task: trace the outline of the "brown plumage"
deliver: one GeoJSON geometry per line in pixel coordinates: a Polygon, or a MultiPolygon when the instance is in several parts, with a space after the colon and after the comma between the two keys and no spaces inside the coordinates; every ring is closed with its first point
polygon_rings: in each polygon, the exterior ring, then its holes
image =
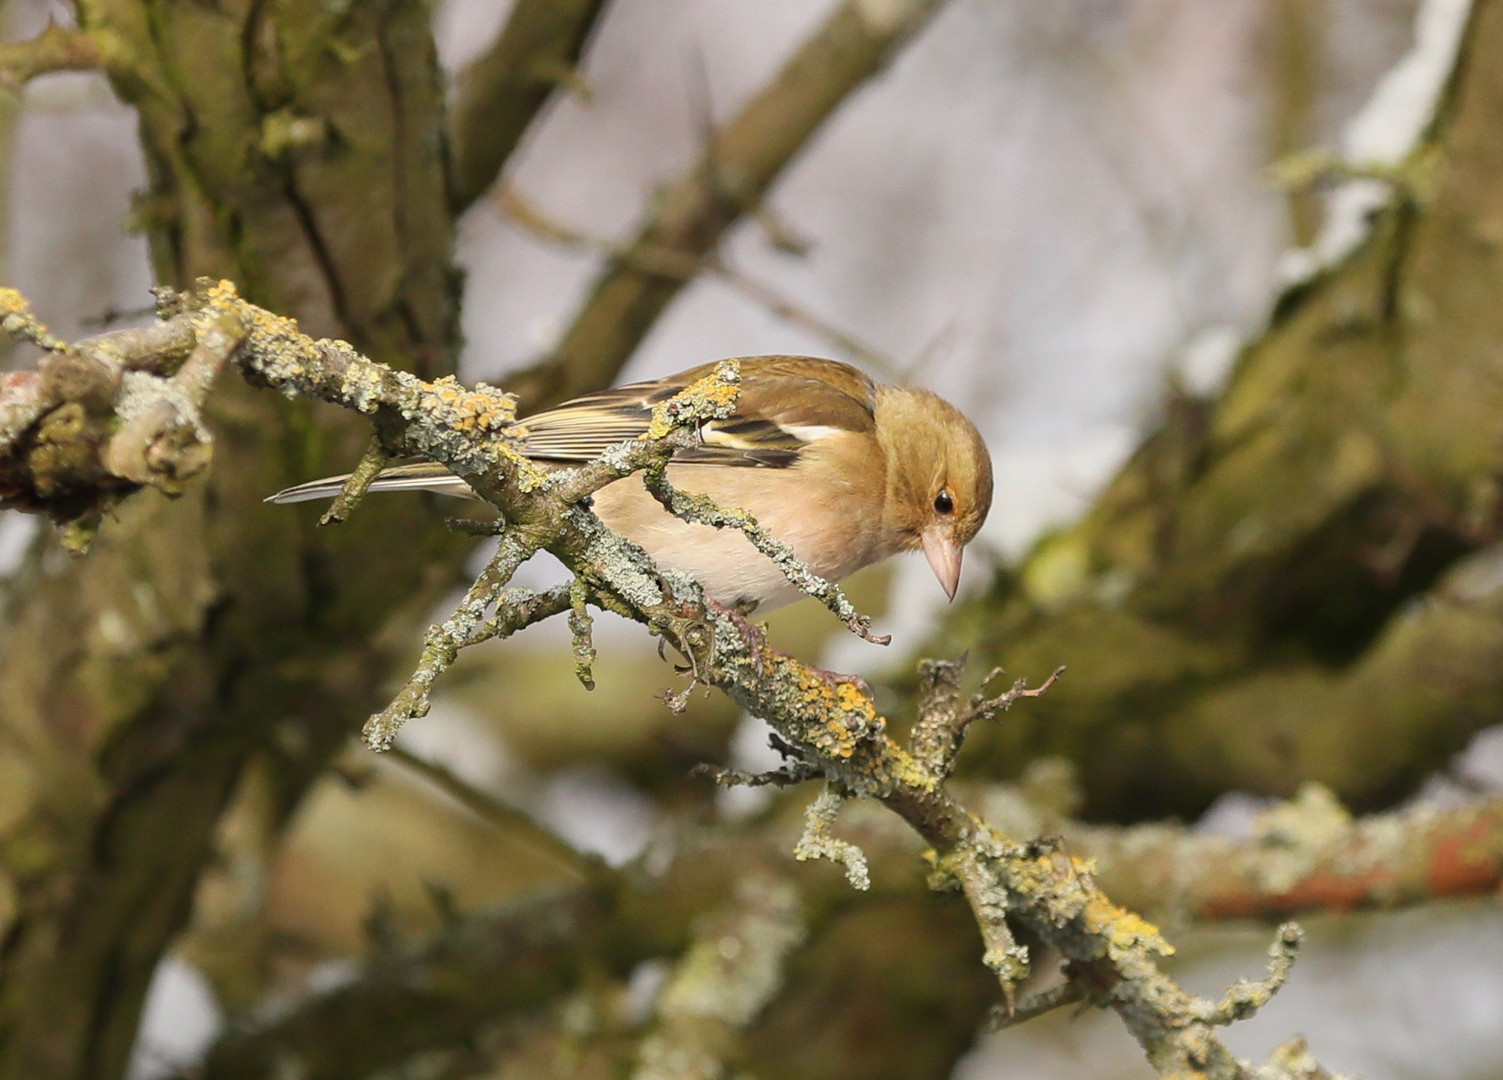
{"type": "MultiPolygon", "coordinates": [[[[747,511],[821,575],[834,581],[901,551],[922,550],[948,595],[955,596],[963,548],[978,532],[991,505],[991,457],[974,425],[949,403],[926,390],[877,384],[851,365],[809,357],[768,356],[740,359],[741,391],[734,415],[703,425],[697,446],[677,452],[668,471],[672,484],[747,511]]],[[[664,568],[688,572],[722,603],[755,603],[765,608],[791,602],[801,594],[739,532],[686,523],[667,513],[646,491],[640,476],[630,476],[595,493],[594,509],[609,529],[640,544],[664,568]]],[[[523,420],[517,426],[527,455],[542,463],[574,464],[591,459],[614,444],[645,434],[654,406],[710,372],[711,364],[668,377],[589,394],[523,420]]],[[[436,464],[422,463],[386,469],[370,490],[424,490],[469,496],[468,485],[436,464]]],[[[336,495],[345,477],[332,477],[284,490],[268,501],[293,502],[336,495]]]]}

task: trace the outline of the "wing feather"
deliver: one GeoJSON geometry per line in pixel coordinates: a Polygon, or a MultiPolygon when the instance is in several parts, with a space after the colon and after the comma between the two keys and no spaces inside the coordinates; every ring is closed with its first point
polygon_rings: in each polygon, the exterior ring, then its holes
{"type": "MultiPolygon", "coordinates": [[[[675,463],[780,468],[795,466],[807,444],[839,432],[873,432],[876,385],[860,370],[840,362],[795,356],[741,357],[742,390],[732,416],[702,426],[699,445],[676,452],[675,463]]],[[[654,407],[711,372],[714,364],[705,364],[665,379],[620,386],[583,396],[522,420],[518,426],[526,455],[543,462],[577,462],[591,460],[615,444],[646,435],[654,407]]],[[[435,463],[420,462],[388,467],[372,485],[370,491],[429,490],[451,495],[474,495],[465,483],[435,463]]],[[[304,483],[271,496],[267,502],[295,502],[336,496],[346,477],[338,476],[304,483]]]]}
{"type": "MultiPolygon", "coordinates": [[[[805,357],[769,356],[741,359],[742,389],[735,413],[723,420],[710,422],[701,429],[701,445],[678,452],[677,462],[786,468],[796,462],[803,445],[836,431],[871,431],[876,388],[869,378],[850,365],[805,357]]],[[[525,453],[540,460],[579,461],[591,459],[616,443],[646,434],[654,407],[709,373],[714,365],[706,364],[666,379],[626,385],[587,395],[523,420],[525,453]]]]}

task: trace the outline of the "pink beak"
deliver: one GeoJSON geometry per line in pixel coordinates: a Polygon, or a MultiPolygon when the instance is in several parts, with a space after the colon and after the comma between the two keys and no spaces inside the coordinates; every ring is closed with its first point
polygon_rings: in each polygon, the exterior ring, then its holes
{"type": "Polygon", "coordinates": [[[922,534],[921,541],[923,551],[932,569],[949,599],[953,601],[958,588],[961,571],[963,548],[951,537],[938,530],[931,530],[922,534]]]}

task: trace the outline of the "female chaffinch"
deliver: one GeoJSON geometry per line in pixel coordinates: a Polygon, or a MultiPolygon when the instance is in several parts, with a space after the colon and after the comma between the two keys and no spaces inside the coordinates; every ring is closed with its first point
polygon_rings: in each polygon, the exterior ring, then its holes
{"type": "MultiPolygon", "coordinates": [[[[976,536],[991,506],[992,472],[989,453],[976,427],[950,404],[927,390],[878,384],[850,365],[806,356],[765,356],[740,359],[741,389],[733,415],[701,426],[698,445],[676,452],[667,473],[673,486],[709,496],[722,506],[745,509],[820,575],[834,582],[899,552],[921,549],[951,600],[959,584],[963,548],[976,536]]],[[[607,486],[593,495],[593,510],[610,530],[639,544],[661,567],[690,574],[720,603],[772,608],[801,597],[779,569],[737,531],[684,522],[666,512],[635,474],[607,486]]],[[[615,443],[645,435],[653,407],[709,373],[714,365],[703,365],[662,379],[622,386],[578,398],[519,421],[526,455],[542,463],[578,463],[593,458],[615,443]]],[[[460,496],[472,494],[465,482],[434,463],[390,467],[372,484],[370,491],[425,490],[460,496]]],[[[345,481],[341,475],[285,489],[267,501],[289,503],[336,495],[345,481]]]]}

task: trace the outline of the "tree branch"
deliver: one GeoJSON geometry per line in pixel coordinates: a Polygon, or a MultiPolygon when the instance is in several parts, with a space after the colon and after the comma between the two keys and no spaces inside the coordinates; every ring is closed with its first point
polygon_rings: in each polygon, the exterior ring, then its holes
{"type": "Polygon", "coordinates": [[[63,27],[53,22],[38,36],[26,41],[0,43],[0,87],[16,94],[32,79],[41,75],[63,71],[94,70],[103,67],[103,57],[93,37],[85,31],[63,27]]]}
{"type": "Polygon", "coordinates": [[[685,284],[684,277],[646,270],[640,261],[654,252],[671,252],[695,265],[713,251],[728,228],[759,204],[767,190],[819,127],[847,97],[885,65],[903,43],[932,17],[944,0],[892,0],[876,5],[867,0],[845,0],[763,89],[717,133],[694,168],[654,198],[655,212],[642,223],[623,256],[601,274],[558,345],[542,361],[513,379],[514,391],[530,400],[555,401],[607,384],[685,284]]]}
{"type": "Polygon", "coordinates": [[[499,35],[489,49],[459,74],[448,116],[448,138],[451,155],[450,201],[457,216],[494,182],[536,115],[558,89],[581,85],[577,68],[592,31],[606,7],[606,0],[518,0],[499,35]]]}
{"type": "Polygon", "coordinates": [[[673,277],[687,283],[702,273],[708,273],[755,302],[771,314],[826,340],[831,346],[870,369],[896,379],[902,375],[896,363],[870,345],[848,333],[776,289],[741,272],[712,252],[699,258],[673,251],[626,245],[580,232],[552,220],[531,200],[510,185],[499,185],[494,191],[494,203],[505,218],[538,240],[570,249],[588,251],[617,264],[628,265],[648,274],[673,277]]]}
{"type": "Polygon", "coordinates": [[[1070,847],[1098,862],[1100,879],[1128,903],[1207,920],[1235,918],[1278,918],[1303,913],[1407,906],[1445,898],[1487,895],[1503,887],[1503,796],[1446,809],[1423,805],[1399,812],[1351,819],[1324,789],[1310,787],[1295,800],[1265,814],[1253,839],[1238,839],[1158,825],[1111,829],[1071,826],[1063,830],[1070,847]]]}
{"type": "Polygon", "coordinates": [[[697,920],[693,937],[658,996],[653,1025],[641,1040],[631,1080],[673,1080],[677,1078],[712,1078],[725,1074],[725,1061],[743,1033],[781,990],[789,957],[808,932],[799,891],[789,880],[752,874],[737,881],[725,905],[697,920]]]}
{"type": "Polygon", "coordinates": [[[100,516],[129,494],[148,484],[170,495],[181,494],[187,481],[208,468],[213,442],[200,411],[216,375],[240,343],[244,331],[233,313],[225,312],[166,321],[147,331],[129,331],[68,346],[52,337],[31,314],[23,298],[11,290],[0,290],[0,310],[5,311],[5,330],[49,350],[37,370],[8,372],[0,384],[0,506],[46,513],[61,524],[78,524],[70,534],[76,548],[86,547],[100,516]]]}
{"type": "Polygon", "coordinates": [[[393,1062],[430,1047],[465,1045],[479,1028],[501,1016],[536,1008],[576,983],[602,917],[601,901],[587,889],[537,895],[509,908],[457,921],[419,947],[395,949],[377,955],[364,969],[360,979],[314,998],[274,1022],[230,1031],[215,1043],[194,1075],[207,1080],[248,1080],[287,1075],[290,1068],[328,1080],[361,1080],[393,1062]]]}

